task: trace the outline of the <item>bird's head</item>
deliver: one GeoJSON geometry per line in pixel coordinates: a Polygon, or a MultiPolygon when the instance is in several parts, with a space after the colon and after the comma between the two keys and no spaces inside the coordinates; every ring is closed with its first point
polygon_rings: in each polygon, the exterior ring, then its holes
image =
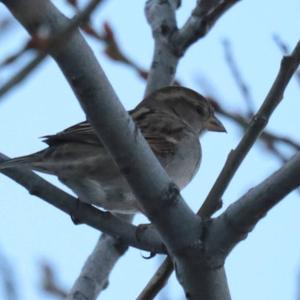
{"type": "Polygon", "coordinates": [[[187,124],[191,129],[199,134],[206,130],[218,132],[226,132],[226,130],[222,123],[216,118],[212,104],[205,98],[198,93],[190,89],[184,87],[170,86],[158,90],[145,98],[141,104],[153,109],[160,110],[179,118],[183,122],[187,124]]]}

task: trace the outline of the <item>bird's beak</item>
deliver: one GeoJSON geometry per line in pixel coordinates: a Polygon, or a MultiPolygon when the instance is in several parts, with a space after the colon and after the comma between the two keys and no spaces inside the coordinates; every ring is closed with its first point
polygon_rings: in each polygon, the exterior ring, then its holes
{"type": "Polygon", "coordinates": [[[207,120],[206,124],[206,128],[208,131],[223,132],[227,132],[224,126],[216,117],[216,116],[213,115],[207,120]]]}

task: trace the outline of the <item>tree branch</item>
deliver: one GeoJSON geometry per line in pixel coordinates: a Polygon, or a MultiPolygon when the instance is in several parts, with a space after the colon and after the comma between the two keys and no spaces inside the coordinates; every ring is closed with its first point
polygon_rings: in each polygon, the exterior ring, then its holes
{"type": "MultiPolygon", "coordinates": [[[[283,41],[279,35],[275,34],[273,36],[274,43],[275,42],[280,49],[283,55],[287,55],[290,52],[289,49],[288,45],[283,41]]],[[[300,85],[300,70],[298,69],[295,74],[298,85],[300,85]]]]}
{"type": "Polygon", "coordinates": [[[177,54],[176,47],[172,47],[169,42],[170,36],[179,29],[177,27],[175,12],[176,7],[168,1],[148,0],[145,7],[145,12],[147,20],[151,28],[154,40],[154,53],[148,77],[145,95],[147,95],[158,89],[173,84],[177,66],[180,56],[177,54]]]}
{"type": "Polygon", "coordinates": [[[0,262],[1,286],[3,297],[8,300],[16,300],[20,299],[19,287],[18,284],[14,268],[12,264],[8,259],[2,249],[0,251],[0,262]]]}
{"type": "Polygon", "coordinates": [[[228,39],[224,39],[223,42],[223,46],[225,55],[225,59],[230,70],[232,74],[232,76],[238,87],[242,95],[246,105],[247,109],[247,114],[248,116],[252,116],[254,112],[253,100],[248,86],[243,78],[239,69],[236,61],[232,52],[232,47],[230,42],[228,39]]]}
{"type": "MultiPolygon", "coordinates": [[[[40,53],[35,57],[20,70],[11,78],[0,87],[0,97],[2,97],[5,95],[21,82],[46,58],[46,54],[42,53],[40,53]]],[[[0,99],[3,100],[4,98],[0,99]]]]}
{"type": "Polygon", "coordinates": [[[182,54],[186,51],[188,47],[199,39],[205,36],[210,30],[214,25],[219,18],[235,4],[240,0],[224,0],[222,1],[215,1],[211,2],[212,4],[203,3],[203,1],[197,1],[197,4],[193,11],[191,15],[181,29],[172,36],[172,43],[176,48],[178,53],[182,54]]]}
{"type": "Polygon", "coordinates": [[[249,151],[267,124],[272,113],[282,99],[284,91],[289,81],[298,67],[300,60],[300,42],[298,42],[294,50],[290,56],[287,56],[282,59],[280,68],[277,76],[267,96],[257,114],[253,117],[248,129],[235,150],[232,150],[227,159],[225,164],[214,185],[204,202],[198,213],[203,217],[209,218],[220,205],[221,198],[223,194],[238,168],[249,151]]]}
{"type": "MultiPolygon", "coordinates": [[[[138,230],[135,226],[118,218],[107,212],[104,212],[90,205],[81,202],[72,196],[56,187],[31,171],[23,168],[3,169],[0,172],[9,177],[27,189],[29,193],[36,196],[66,213],[80,223],[84,223],[96,229],[109,234],[114,237],[119,241],[132,246],[148,251],[156,253],[164,253],[165,251],[163,246],[157,233],[150,227],[142,231],[138,230]]],[[[9,158],[0,153],[0,162],[9,158]]]]}
{"type": "Polygon", "coordinates": [[[267,178],[258,185],[250,190],[238,200],[229,206],[226,211],[214,220],[208,234],[207,249],[212,253],[219,253],[220,259],[228,255],[229,253],[238,242],[246,238],[247,234],[252,231],[254,227],[266,214],[270,209],[280,202],[283,198],[300,185],[300,152],[299,152],[276,172],[267,178]]]}
{"type": "MultiPolygon", "coordinates": [[[[172,5],[169,1],[147,0],[145,12],[148,22],[151,27],[155,43],[154,54],[146,88],[146,95],[159,88],[169,85],[173,83],[178,62],[189,46],[197,40],[205,36],[220,17],[239,0],[225,0],[219,3],[212,9],[212,4],[208,5],[208,1],[197,1],[197,5],[189,18],[182,28],[178,30],[176,22],[175,13],[176,6],[172,5]]],[[[214,5],[220,1],[213,1],[214,5]]]]}
{"type": "MultiPolygon", "coordinates": [[[[47,52],[52,50],[53,51],[58,48],[61,43],[85,20],[89,18],[92,13],[99,4],[105,0],[92,0],[88,5],[69,22],[68,25],[63,28],[57,33],[53,36],[49,36],[48,40],[44,40],[43,45],[44,48],[40,49],[39,48],[40,52],[15,75],[0,87],[0,98],[3,96],[18,84],[22,82],[47,56],[47,52]]],[[[45,37],[36,36],[35,39],[45,39],[45,37]]]]}
{"type": "MultiPolygon", "coordinates": [[[[286,162],[286,158],[282,159],[282,153],[280,153],[276,152],[278,144],[284,144],[296,151],[300,151],[300,144],[288,137],[283,135],[279,135],[267,130],[264,130],[259,137],[262,143],[264,143],[265,147],[273,154],[278,158],[278,156],[282,162],[283,159],[285,163],[286,162]]],[[[225,117],[231,120],[232,120],[240,126],[245,130],[247,129],[250,122],[249,118],[244,117],[241,115],[230,111],[225,109],[221,106],[219,102],[217,102],[217,104],[216,111],[225,117]]]]}
{"type": "Polygon", "coordinates": [[[66,289],[62,287],[60,283],[58,281],[57,275],[54,270],[54,269],[51,264],[45,261],[46,262],[42,262],[40,266],[41,270],[41,290],[46,293],[58,299],[65,299],[67,295],[66,289]]]}
{"type": "Polygon", "coordinates": [[[166,284],[169,277],[172,273],[174,269],[173,264],[169,256],[163,262],[155,273],[142,291],[139,295],[138,294],[137,300],[150,300],[155,298],[155,297],[159,292],[165,285],[166,284]]]}
{"type": "Polygon", "coordinates": [[[108,276],[119,258],[124,254],[127,249],[127,245],[119,242],[115,239],[105,234],[101,236],[94,249],[86,261],[78,278],[75,282],[71,290],[66,299],[69,300],[88,299],[91,300],[96,299],[100,292],[106,288],[108,284],[108,276]]]}

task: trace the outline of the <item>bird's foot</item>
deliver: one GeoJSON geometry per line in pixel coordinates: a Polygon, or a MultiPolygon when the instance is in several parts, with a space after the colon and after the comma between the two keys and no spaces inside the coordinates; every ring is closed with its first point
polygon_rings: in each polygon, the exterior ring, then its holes
{"type": "MultiPolygon", "coordinates": [[[[150,224],[141,224],[137,225],[136,233],[136,237],[139,241],[141,240],[140,236],[147,230],[155,230],[153,224],[149,223],[150,224]]],[[[146,256],[142,255],[144,259],[149,259],[153,258],[156,254],[157,253],[150,252],[148,256],[146,256]]]]}

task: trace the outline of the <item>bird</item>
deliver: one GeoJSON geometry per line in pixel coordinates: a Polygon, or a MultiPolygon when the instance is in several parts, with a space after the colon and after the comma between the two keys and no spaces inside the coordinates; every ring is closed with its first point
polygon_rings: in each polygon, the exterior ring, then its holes
{"type": "MultiPolygon", "coordinates": [[[[0,169],[19,167],[23,167],[57,176],[60,181],[67,186],[77,195],[79,200],[96,206],[113,213],[132,214],[143,211],[117,165],[113,160],[101,141],[88,121],[83,121],[56,134],[45,136],[43,141],[49,146],[45,149],[29,155],[11,159],[0,163],[0,169]]],[[[195,91],[186,87],[168,86],[158,90],[147,96],[132,110],[128,112],[140,130],[161,164],[175,184],[182,190],[193,178],[198,171],[202,155],[199,138],[207,131],[226,132],[225,128],[215,115],[212,103],[195,91]]]]}

